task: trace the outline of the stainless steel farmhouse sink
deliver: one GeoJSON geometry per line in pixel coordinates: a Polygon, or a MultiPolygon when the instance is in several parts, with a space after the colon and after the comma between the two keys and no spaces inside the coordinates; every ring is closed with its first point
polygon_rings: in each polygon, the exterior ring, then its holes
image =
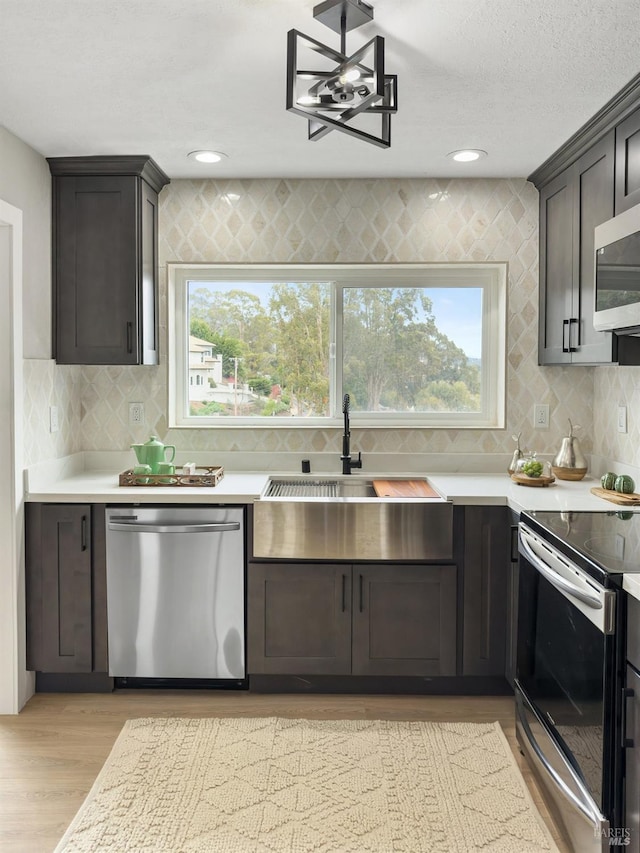
{"type": "Polygon", "coordinates": [[[377,498],[372,480],[350,477],[341,480],[331,479],[310,480],[306,479],[271,479],[264,495],[264,499],[282,498],[325,499],[348,498],[377,498]]]}
{"type": "Polygon", "coordinates": [[[453,551],[453,505],[442,498],[389,498],[377,496],[371,479],[350,477],[340,478],[299,479],[293,478],[271,478],[258,501],[254,502],[253,555],[259,558],[327,560],[417,560],[451,559],[453,551]]]}

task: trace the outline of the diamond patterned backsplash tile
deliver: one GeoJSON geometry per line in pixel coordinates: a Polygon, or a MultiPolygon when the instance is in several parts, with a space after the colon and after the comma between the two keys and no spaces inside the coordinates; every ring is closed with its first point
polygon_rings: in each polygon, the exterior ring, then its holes
{"type": "Polygon", "coordinates": [[[52,360],[24,359],[23,364],[24,404],[24,446],[25,466],[48,459],[62,457],[82,450],[81,435],[82,407],[80,389],[82,382],[82,369],[78,366],[58,365],[52,360]],[[51,433],[49,429],[50,420],[49,413],[50,406],[58,406],[58,432],[51,433]]]}
{"type": "MultiPolygon", "coordinates": [[[[594,368],[541,368],[537,366],[538,192],[525,179],[465,180],[419,179],[395,180],[175,180],[164,189],[160,198],[160,367],[56,367],[53,362],[26,362],[26,464],[80,450],[122,450],[152,433],[184,450],[340,453],[340,430],[232,429],[167,430],[167,357],[166,266],[168,262],[298,263],[507,261],[509,265],[507,368],[507,426],[505,430],[366,430],[358,438],[358,448],[366,452],[508,453],[513,449],[512,433],[521,433],[521,444],[543,453],[555,453],[566,430],[568,417],[582,425],[581,444],[586,453],[592,452],[594,432],[605,434],[604,415],[599,411],[597,430],[592,415],[594,368]],[[533,403],[550,403],[551,429],[533,430],[533,403]],[[134,429],[128,425],[128,402],[144,402],[146,423],[134,429]],[[54,399],[63,415],[59,434],[48,434],[48,407],[54,399]]],[[[615,393],[598,372],[598,388],[609,397],[615,393]]]]}
{"type": "Polygon", "coordinates": [[[640,468],[640,367],[601,367],[595,370],[594,395],[594,446],[598,455],[607,458],[613,465],[617,462],[640,468]],[[627,433],[618,432],[618,406],[627,406],[627,433]]]}

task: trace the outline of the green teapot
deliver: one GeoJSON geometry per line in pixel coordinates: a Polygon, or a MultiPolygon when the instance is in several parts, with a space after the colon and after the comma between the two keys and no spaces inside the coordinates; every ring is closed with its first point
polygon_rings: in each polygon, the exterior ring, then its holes
{"type": "Polygon", "coordinates": [[[176,449],[174,445],[165,445],[159,440],[157,436],[153,435],[143,444],[134,444],[130,446],[135,452],[138,462],[142,465],[149,465],[153,474],[159,473],[159,465],[163,462],[173,462],[175,457],[175,451],[176,449]],[[171,455],[167,457],[166,452],[171,450],[171,455]]]}

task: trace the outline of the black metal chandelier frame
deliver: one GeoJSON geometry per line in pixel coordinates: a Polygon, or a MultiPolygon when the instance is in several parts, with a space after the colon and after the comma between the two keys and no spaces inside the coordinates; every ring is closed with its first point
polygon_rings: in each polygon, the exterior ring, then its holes
{"type": "Polygon", "coordinates": [[[336,50],[294,29],[288,32],[287,61],[287,86],[286,109],[308,119],[308,140],[317,141],[335,129],[383,148],[391,147],[391,115],[397,111],[397,76],[385,74],[384,37],[376,36],[349,56],[346,52],[346,32],[373,19],[373,8],[358,0],[327,0],[314,8],[314,17],[341,35],[340,50],[336,50]],[[335,67],[325,70],[311,70],[298,67],[298,58],[304,47],[335,63],[335,67]],[[350,124],[359,115],[379,115],[381,124],[379,136],[350,124]]]}

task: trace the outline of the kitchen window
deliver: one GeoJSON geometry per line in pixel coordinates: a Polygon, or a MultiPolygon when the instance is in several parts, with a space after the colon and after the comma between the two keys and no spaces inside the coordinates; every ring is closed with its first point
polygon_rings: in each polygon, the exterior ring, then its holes
{"type": "Polygon", "coordinates": [[[343,395],[350,394],[352,424],[360,427],[503,428],[504,422],[507,264],[503,263],[344,265],[196,265],[168,264],[169,304],[169,385],[170,425],[176,427],[245,426],[340,426],[343,395]]]}

